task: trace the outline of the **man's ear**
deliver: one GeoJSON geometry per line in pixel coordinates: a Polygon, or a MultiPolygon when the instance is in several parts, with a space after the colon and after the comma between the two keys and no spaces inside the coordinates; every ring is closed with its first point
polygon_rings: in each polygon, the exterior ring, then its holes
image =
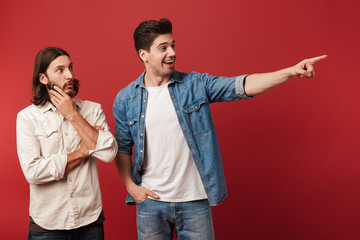
{"type": "Polygon", "coordinates": [[[148,52],[146,50],[140,49],[138,53],[140,58],[143,62],[147,62],[148,58],[148,52]]]}
{"type": "Polygon", "coordinates": [[[39,73],[39,80],[42,84],[47,85],[49,83],[49,79],[48,78],[45,74],[41,73],[40,75],[39,73]]]}

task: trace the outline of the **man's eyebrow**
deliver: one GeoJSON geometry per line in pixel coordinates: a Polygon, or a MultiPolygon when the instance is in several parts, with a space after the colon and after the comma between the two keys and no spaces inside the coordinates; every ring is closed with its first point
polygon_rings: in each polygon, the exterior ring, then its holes
{"type": "MultiPolygon", "coordinates": [[[[163,45],[167,45],[170,43],[166,42],[162,42],[158,44],[158,47],[163,45]]],[[[175,44],[175,40],[173,40],[171,44],[175,44]]]]}
{"type": "MultiPolygon", "coordinates": [[[[54,68],[54,69],[59,68],[63,68],[66,66],[64,65],[56,65],[54,68]]],[[[73,66],[73,64],[74,63],[70,62],[69,66],[73,66]]]]}

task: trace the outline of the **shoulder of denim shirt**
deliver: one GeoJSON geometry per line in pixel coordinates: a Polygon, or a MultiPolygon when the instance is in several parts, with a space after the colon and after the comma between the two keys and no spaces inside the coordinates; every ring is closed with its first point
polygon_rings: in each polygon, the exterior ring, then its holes
{"type": "Polygon", "coordinates": [[[145,71],[144,71],[136,80],[131,82],[130,84],[119,91],[115,99],[115,102],[120,102],[127,99],[131,98],[137,95],[141,89],[140,86],[143,86],[143,78],[145,71]]]}

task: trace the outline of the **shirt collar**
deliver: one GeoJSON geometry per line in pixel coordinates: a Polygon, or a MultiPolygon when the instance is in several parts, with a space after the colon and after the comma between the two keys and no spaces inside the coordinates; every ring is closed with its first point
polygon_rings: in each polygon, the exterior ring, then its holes
{"type": "MultiPolygon", "coordinates": [[[[174,71],[170,79],[170,83],[177,82],[183,82],[183,80],[180,76],[179,72],[178,72],[174,70],[174,71]]],[[[144,76],[146,72],[146,69],[139,77],[136,81],[135,79],[135,87],[141,86],[139,87],[144,87],[144,76]]]]}
{"type": "MultiPolygon", "coordinates": [[[[42,113],[44,113],[51,110],[54,111],[58,111],[56,107],[49,101],[47,101],[44,105],[39,107],[42,113]]],[[[81,108],[82,102],[83,101],[77,98],[75,98],[75,103],[78,110],[82,109],[81,108]]]]}

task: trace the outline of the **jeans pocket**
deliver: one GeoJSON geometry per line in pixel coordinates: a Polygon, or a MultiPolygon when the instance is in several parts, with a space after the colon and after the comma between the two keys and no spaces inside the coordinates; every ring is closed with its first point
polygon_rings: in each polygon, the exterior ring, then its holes
{"type": "Polygon", "coordinates": [[[148,201],[149,198],[147,197],[146,199],[140,202],[136,202],[136,205],[140,206],[138,205],[143,205],[144,203],[148,201]]]}

